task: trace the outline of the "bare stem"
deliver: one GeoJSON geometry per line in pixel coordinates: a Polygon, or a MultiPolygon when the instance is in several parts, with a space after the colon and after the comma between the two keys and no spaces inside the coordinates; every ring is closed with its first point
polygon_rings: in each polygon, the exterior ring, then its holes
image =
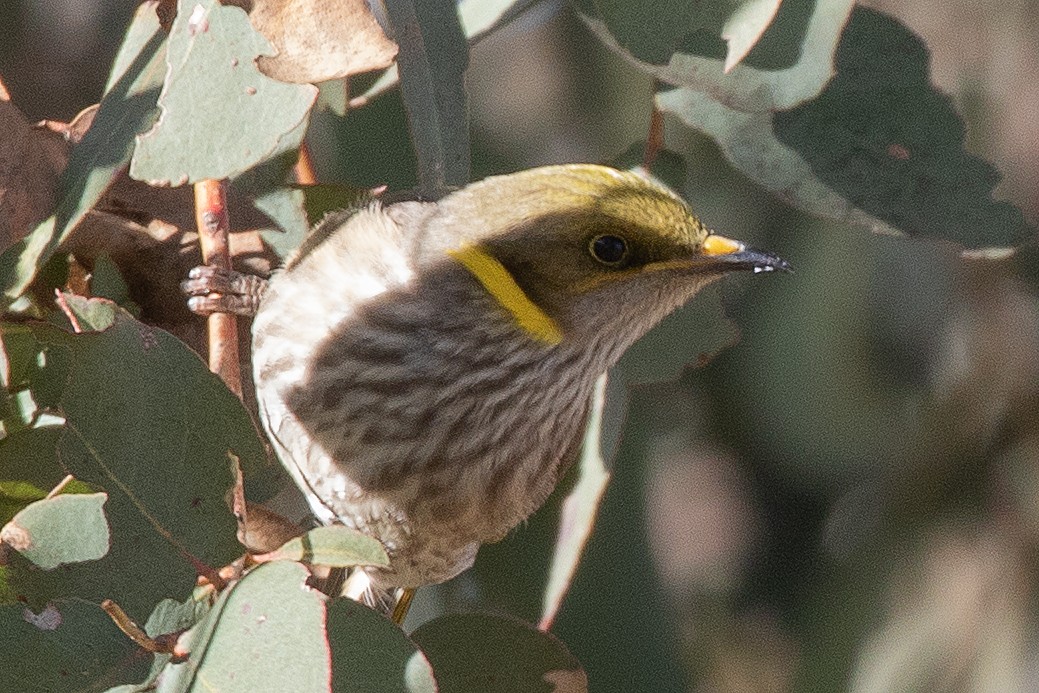
{"type": "Polygon", "coordinates": [[[120,606],[110,599],[105,599],[100,606],[107,613],[118,628],[135,643],[146,651],[157,654],[172,654],[175,660],[182,660],[185,654],[175,652],[176,637],[180,633],[174,633],[152,638],[136,623],[130,618],[120,606]]]}
{"type": "MultiPolygon", "coordinates": [[[[226,202],[226,181],[205,180],[194,184],[196,220],[203,263],[228,270],[232,269],[228,238],[229,223],[226,202]]],[[[233,314],[223,313],[214,313],[208,316],[209,348],[209,366],[240,399],[242,395],[242,390],[238,351],[237,321],[233,314]]]]}

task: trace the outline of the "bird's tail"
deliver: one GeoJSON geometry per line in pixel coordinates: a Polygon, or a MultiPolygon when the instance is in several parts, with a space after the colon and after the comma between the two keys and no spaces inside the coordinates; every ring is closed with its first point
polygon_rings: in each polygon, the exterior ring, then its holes
{"type": "Polygon", "coordinates": [[[414,591],[401,588],[383,585],[367,570],[363,568],[358,568],[349,573],[342,586],[341,594],[390,617],[400,625],[406,613],[414,591]]]}

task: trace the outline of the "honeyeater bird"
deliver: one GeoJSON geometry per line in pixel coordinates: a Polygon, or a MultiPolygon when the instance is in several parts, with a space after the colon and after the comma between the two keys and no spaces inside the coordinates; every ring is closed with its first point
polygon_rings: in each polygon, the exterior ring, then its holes
{"type": "Polygon", "coordinates": [[[262,426],[320,522],[345,524],[378,538],[389,552],[390,568],[370,571],[373,586],[411,588],[449,579],[472,565],[480,544],[497,541],[540,506],[577,455],[595,381],[642,335],[708,284],[733,271],[788,269],[785,261],[710,232],[679,196],[642,176],[597,165],[556,165],[492,177],[456,190],[436,202],[369,203],[327,217],[263,291],[253,325],[253,372],[262,426]]]}

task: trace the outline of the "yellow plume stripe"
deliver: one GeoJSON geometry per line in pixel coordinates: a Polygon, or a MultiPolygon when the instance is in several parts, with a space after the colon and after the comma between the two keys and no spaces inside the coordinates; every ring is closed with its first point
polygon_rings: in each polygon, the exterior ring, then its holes
{"type": "Polygon", "coordinates": [[[504,266],[489,254],[477,246],[464,246],[447,252],[461,263],[485,288],[496,301],[511,314],[518,325],[535,339],[553,345],[562,342],[562,332],[554,320],[536,305],[524,292],[504,266]]]}

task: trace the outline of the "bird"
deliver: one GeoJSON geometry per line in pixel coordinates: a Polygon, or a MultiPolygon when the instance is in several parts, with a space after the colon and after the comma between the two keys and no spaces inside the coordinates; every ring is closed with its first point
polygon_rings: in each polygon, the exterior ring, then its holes
{"type": "MultiPolygon", "coordinates": [[[[369,590],[407,590],[448,580],[472,565],[480,545],[500,540],[541,506],[578,454],[594,385],[636,340],[707,285],[733,272],[790,270],[785,260],[709,231],[680,196],[646,175],[593,164],[562,164],[489,177],[452,191],[436,201],[370,199],[324,218],[289,260],[253,295],[252,362],[260,420],[276,454],[306,498],[318,523],[347,525],[381,541],[389,558],[388,567],[366,569],[369,590]]],[[[195,309],[201,313],[209,285],[195,290],[195,309]]]]}

